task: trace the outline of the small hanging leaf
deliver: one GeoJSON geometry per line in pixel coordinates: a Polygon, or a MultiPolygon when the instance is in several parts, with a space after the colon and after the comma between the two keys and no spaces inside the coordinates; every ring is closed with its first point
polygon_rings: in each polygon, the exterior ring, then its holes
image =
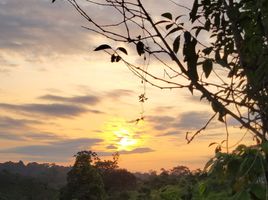
{"type": "Polygon", "coordinates": [[[176,21],[183,16],[186,16],[184,15],[180,15],[176,17],[175,20],[176,21]]]}
{"type": "Polygon", "coordinates": [[[203,67],[202,65],[203,69],[204,73],[205,73],[205,77],[208,78],[211,72],[213,67],[213,63],[211,59],[206,59],[203,63],[203,67]]]}
{"type": "Polygon", "coordinates": [[[126,54],[127,56],[128,54],[126,49],[122,47],[119,47],[116,49],[126,54]]]}
{"type": "Polygon", "coordinates": [[[174,40],[173,46],[173,50],[176,54],[178,52],[180,45],[180,36],[179,36],[174,40]]]}
{"type": "Polygon", "coordinates": [[[145,53],[144,48],[144,43],[140,41],[139,41],[136,46],[137,51],[140,56],[145,53]]]}
{"type": "Polygon", "coordinates": [[[98,51],[108,49],[112,49],[109,45],[105,44],[104,44],[102,45],[101,45],[94,49],[94,51],[98,51]]]}
{"type": "Polygon", "coordinates": [[[219,144],[215,142],[211,142],[213,143],[210,143],[208,147],[213,146],[211,145],[219,144]]]}
{"type": "Polygon", "coordinates": [[[118,57],[114,54],[112,54],[111,57],[111,61],[112,63],[116,61],[116,57],[118,57]]]}
{"type": "Polygon", "coordinates": [[[162,16],[171,20],[172,20],[172,14],[167,12],[168,13],[164,13],[160,16],[162,16]]]}
{"type": "Polygon", "coordinates": [[[209,47],[202,50],[202,51],[205,55],[209,55],[211,53],[213,49],[213,47],[209,47]]]}
{"type": "Polygon", "coordinates": [[[118,62],[122,59],[121,58],[120,56],[116,56],[116,62],[118,62]]]}
{"type": "Polygon", "coordinates": [[[177,27],[173,29],[164,37],[166,37],[171,34],[175,32],[183,29],[182,27],[177,27]]]}
{"type": "Polygon", "coordinates": [[[166,30],[170,29],[174,24],[169,24],[166,26],[166,30]]]}

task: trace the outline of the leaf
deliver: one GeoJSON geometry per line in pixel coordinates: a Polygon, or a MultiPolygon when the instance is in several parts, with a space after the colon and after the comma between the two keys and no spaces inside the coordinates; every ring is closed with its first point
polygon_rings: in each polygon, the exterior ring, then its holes
{"type": "Polygon", "coordinates": [[[258,184],[254,184],[251,188],[251,192],[259,199],[265,199],[266,194],[265,187],[261,186],[263,185],[258,184]]]}
{"type": "Polygon", "coordinates": [[[250,194],[245,190],[241,190],[243,191],[236,193],[236,194],[233,199],[236,200],[251,200],[250,194]]]}
{"type": "Polygon", "coordinates": [[[122,58],[120,56],[116,56],[116,60],[114,61],[119,62],[122,58]]]}
{"type": "Polygon", "coordinates": [[[144,48],[144,43],[140,41],[139,41],[136,46],[137,51],[140,56],[145,53],[144,48]]]}
{"type": "Polygon", "coordinates": [[[176,54],[178,52],[180,45],[180,36],[179,36],[174,40],[173,45],[173,50],[176,54]]]}
{"type": "Polygon", "coordinates": [[[126,49],[122,47],[119,47],[116,49],[126,54],[127,56],[128,54],[126,49]]]}
{"type": "Polygon", "coordinates": [[[204,170],[208,170],[209,167],[212,166],[213,162],[214,164],[214,159],[212,157],[205,165],[204,170]]]}
{"type": "Polygon", "coordinates": [[[164,37],[166,37],[171,34],[175,32],[183,29],[182,27],[177,27],[173,29],[164,37]]]}
{"type": "Polygon", "coordinates": [[[174,24],[172,23],[173,24],[169,24],[166,26],[166,30],[170,29],[174,24]]]}
{"type": "Polygon", "coordinates": [[[164,13],[160,16],[162,16],[171,20],[172,20],[172,14],[168,12],[166,13],[164,13]]]}
{"type": "Polygon", "coordinates": [[[118,57],[114,55],[116,54],[112,54],[111,59],[111,61],[112,63],[116,61],[116,57],[118,57]]]}
{"type": "Polygon", "coordinates": [[[105,44],[104,44],[102,45],[101,45],[94,49],[94,51],[98,51],[108,49],[112,49],[109,45],[105,44]]]}
{"type": "Polygon", "coordinates": [[[203,69],[204,73],[205,73],[205,77],[208,78],[211,72],[213,67],[213,63],[211,59],[206,59],[203,63],[203,67],[202,65],[203,69]]]}
{"type": "Polygon", "coordinates": [[[211,53],[213,49],[213,47],[209,47],[202,50],[202,51],[205,55],[209,55],[211,53]]]}
{"type": "Polygon", "coordinates": [[[195,0],[193,4],[192,10],[191,10],[190,14],[190,18],[192,22],[193,23],[198,17],[197,18],[198,4],[198,0],[195,0]]]}
{"type": "Polygon", "coordinates": [[[268,154],[268,142],[267,141],[263,143],[262,142],[261,147],[262,149],[265,154],[268,154]]]}
{"type": "Polygon", "coordinates": [[[199,35],[200,31],[204,29],[203,27],[198,27],[195,33],[196,38],[198,35],[199,35]]]}
{"type": "Polygon", "coordinates": [[[176,17],[175,20],[176,21],[183,16],[186,16],[184,15],[180,15],[176,17]]]}
{"type": "Polygon", "coordinates": [[[210,143],[208,147],[212,146],[219,143],[213,142],[211,142],[213,143],[210,143]]]}
{"type": "Polygon", "coordinates": [[[57,0],[52,0],[52,4],[53,3],[57,0]]]}

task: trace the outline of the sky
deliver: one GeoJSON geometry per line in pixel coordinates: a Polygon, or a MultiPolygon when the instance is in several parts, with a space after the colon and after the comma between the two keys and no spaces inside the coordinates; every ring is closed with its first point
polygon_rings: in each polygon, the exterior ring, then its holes
{"type": "MultiPolygon", "coordinates": [[[[146,172],[150,170],[169,169],[178,165],[185,165],[192,169],[203,168],[204,164],[213,156],[215,146],[209,147],[210,143],[215,142],[220,143],[227,138],[224,125],[213,120],[206,130],[199,135],[188,145],[185,139],[186,132],[194,132],[202,127],[213,113],[208,103],[199,99],[198,94],[193,95],[187,90],[161,90],[146,84],[146,95],[148,99],[143,105],[139,101],[139,95],[145,92],[143,83],[122,63],[110,63],[110,58],[105,53],[92,51],[101,43],[108,43],[112,45],[121,45],[101,37],[82,28],[86,23],[69,4],[62,0],[58,0],[53,4],[48,0],[0,0],[0,125],[0,162],[22,160],[26,162],[51,162],[63,165],[71,165],[74,160],[74,154],[82,150],[91,150],[97,152],[99,156],[108,160],[115,151],[120,153],[119,166],[132,171],[139,171],[146,172]],[[142,113],[145,119],[135,124],[135,119],[140,118],[142,113]]],[[[233,121],[229,119],[230,146],[240,142],[248,142],[252,140],[251,135],[246,133],[233,121]]],[[[146,1],[146,6],[155,16],[160,15],[168,9],[174,12],[178,12],[172,3],[163,8],[162,4],[151,1],[146,1]]],[[[88,11],[97,18],[104,21],[113,15],[104,11],[101,7],[87,7],[88,11]]],[[[137,55],[128,57],[138,65],[142,65],[143,61],[137,55]]],[[[152,70],[160,66],[153,63],[149,66],[152,70]]],[[[129,54],[136,54],[128,48],[129,54]]],[[[180,3],[190,2],[176,1],[180,3]]]]}

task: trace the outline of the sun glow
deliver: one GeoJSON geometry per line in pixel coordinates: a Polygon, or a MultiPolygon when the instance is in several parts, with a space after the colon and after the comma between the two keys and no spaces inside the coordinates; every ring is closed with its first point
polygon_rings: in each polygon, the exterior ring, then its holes
{"type": "Polygon", "coordinates": [[[114,131],[115,136],[120,140],[117,143],[118,149],[121,150],[129,150],[138,143],[138,140],[134,138],[133,134],[128,130],[124,129],[122,129],[114,131]]]}

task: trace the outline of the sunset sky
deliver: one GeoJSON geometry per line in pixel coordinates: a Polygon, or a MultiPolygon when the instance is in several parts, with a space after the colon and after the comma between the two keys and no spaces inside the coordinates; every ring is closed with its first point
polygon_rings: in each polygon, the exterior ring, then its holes
{"type": "MultiPolygon", "coordinates": [[[[59,0],[52,4],[50,0],[0,0],[0,126],[0,162],[8,161],[43,162],[54,162],[58,164],[69,165],[73,163],[73,155],[78,151],[88,149],[95,151],[103,158],[109,159],[114,152],[119,151],[120,155],[119,166],[132,171],[141,171],[158,170],[162,167],[168,169],[178,165],[185,165],[193,169],[202,168],[205,162],[213,155],[215,146],[207,147],[212,142],[220,142],[226,139],[225,128],[223,124],[215,121],[190,144],[184,139],[187,131],[193,132],[202,127],[213,113],[208,103],[204,101],[200,102],[197,92],[193,97],[188,90],[162,90],[146,85],[146,92],[148,99],[143,105],[139,102],[138,96],[144,92],[144,86],[139,78],[129,71],[123,63],[110,63],[110,59],[105,53],[92,51],[101,43],[107,43],[111,45],[120,45],[89,32],[80,26],[87,24],[66,1],[59,0]],[[145,120],[138,123],[130,122],[140,117],[144,110],[145,120]]],[[[231,135],[230,147],[243,137],[245,130],[240,130],[236,122],[230,121],[229,131],[231,135]]],[[[146,6],[156,14],[160,15],[167,10],[177,11],[173,4],[167,4],[165,8],[151,0],[146,2],[146,6]]],[[[93,15],[104,20],[112,14],[103,12],[102,8],[98,7],[91,10],[93,15]]],[[[129,58],[138,65],[143,63],[142,59],[133,51],[126,46],[129,52],[129,58]]],[[[243,142],[247,142],[252,140],[251,134],[247,134],[243,142]]],[[[149,68],[158,68],[157,64],[152,63],[149,68]]]]}

